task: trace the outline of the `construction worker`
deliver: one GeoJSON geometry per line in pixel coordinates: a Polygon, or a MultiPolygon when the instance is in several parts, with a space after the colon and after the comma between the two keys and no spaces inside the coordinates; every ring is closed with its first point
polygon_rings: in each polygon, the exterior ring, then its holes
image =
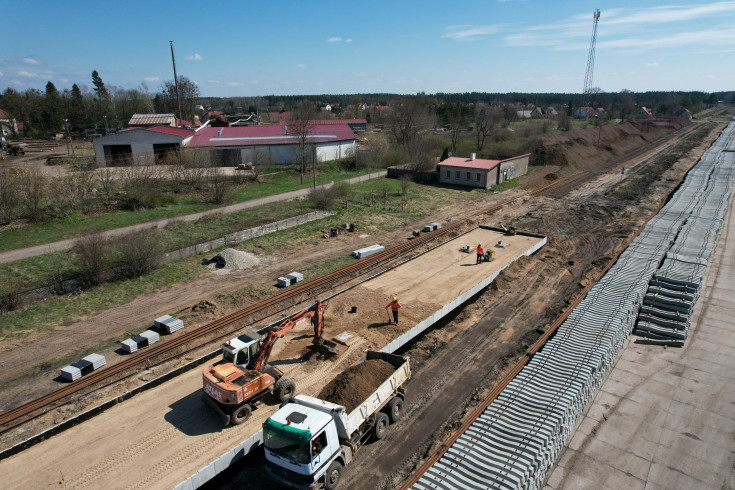
{"type": "Polygon", "coordinates": [[[478,244],[476,251],[477,255],[476,264],[481,264],[483,257],[484,252],[482,247],[481,244],[478,244]]]}
{"type": "Polygon", "coordinates": [[[403,306],[398,302],[397,297],[393,296],[392,300],[386,307],[386,309],[391,308],[393,315],[394,324],[398,325],[398,310],[403,306]]]}

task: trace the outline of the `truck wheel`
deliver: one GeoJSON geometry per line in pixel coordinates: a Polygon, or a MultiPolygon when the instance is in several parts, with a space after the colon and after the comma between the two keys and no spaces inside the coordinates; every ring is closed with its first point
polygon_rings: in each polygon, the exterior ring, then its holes
{"type": "Polygon", "coordinates": [[[247,421],[250,416],[252,411],[252,407],[248,404],[244,404],[231,412],[230,420],[233,425],[239,425],[247,421]]]}
{"type": "Polygon", "coordinates": [[[332,490],[336,488],[341,478],[342,466],[339,461],[333,461],[330,465],[325,475],[325,488],[328,490],[332,490]]]}
{"type": "Polygon", "coordinates": [[[274,384],[274,393],[277,399],[281,402],[285,401],[288,398],[293,396],[295,392],[295,386],[294,382],[289,379],[285,378],[281,378],[274,384]]]}
{"type": "Polygon", "coordinates": [[[395,423],[401,418],[402,414],[403,400],[399,397],[395,397],[387,404],[387,412],[389,416],[391,423],[395,423]]]}
{"type": "Polygon", "coordinates": [[[389,424],[389,416],[382,412],[377,413],[375,418],[374,433],[376,439],[383,439],[386,435],[389,424]]]}

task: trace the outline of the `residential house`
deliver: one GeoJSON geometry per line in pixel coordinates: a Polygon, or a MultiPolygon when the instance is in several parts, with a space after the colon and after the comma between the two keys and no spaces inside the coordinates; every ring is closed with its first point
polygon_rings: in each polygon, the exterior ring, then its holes
{"type": "Polygon", "coordinates": [[[641,106],[634,114],[634,118],[636,119],[652,117],[653,116],[652,111],[651,109],[644,106],[641,106]]]}
{"type": "Polygon", "coordinates": [[[601,118],[605,116],[605,108],[596,108],[588,106],[584,107],[580,107],[574,112],[573,116],[575,119],[588,120],[592,118],[601,118]]]}
{"type": "Polygon", "coordinates": [[[474,153],[469,158],[459,157],[450,157],[438,163],[439,183],[483,188],[488,189],[495,185],[526,174],[528,170],[528,165],[530,154],[526,154],[504,160],[478,159],[474,153]]]}
{"type": "Polygon", "coordinates": [[[673,114],[677,117],[684,117],[690,120],[693,118],[693,113],[684,107],[682,106],[673,114]]]}
{"type": "Polygon", "coordinates": [[[8,137],[17,135],[19,130],[17,121],[6,112],[0,108],[0,136],[8,137]]]}

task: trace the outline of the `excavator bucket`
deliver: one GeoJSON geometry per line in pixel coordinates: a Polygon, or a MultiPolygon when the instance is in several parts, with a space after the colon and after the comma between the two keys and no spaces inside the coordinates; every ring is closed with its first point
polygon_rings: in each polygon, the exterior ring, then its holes
{"type": "Polygon", "coordinates": [[[322,350],[328,351],[330,353],[337,355],[340,353],[339,345],[336,342],[321,338],[316,341],[316,339],[314,343],[316,347],[322,350]]]}

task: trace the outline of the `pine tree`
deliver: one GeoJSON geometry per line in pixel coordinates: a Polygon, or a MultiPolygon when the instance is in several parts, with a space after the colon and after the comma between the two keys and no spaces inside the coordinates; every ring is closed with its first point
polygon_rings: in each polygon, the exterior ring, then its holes
{"type": "Polygon", "coordinates": [[[94,87],[94,91],[96,94],[99,100],[108,100],[110,96],[108,91],[106,88],[104,83],[96,70],[92,71],[92,82],[94,87]]]}

